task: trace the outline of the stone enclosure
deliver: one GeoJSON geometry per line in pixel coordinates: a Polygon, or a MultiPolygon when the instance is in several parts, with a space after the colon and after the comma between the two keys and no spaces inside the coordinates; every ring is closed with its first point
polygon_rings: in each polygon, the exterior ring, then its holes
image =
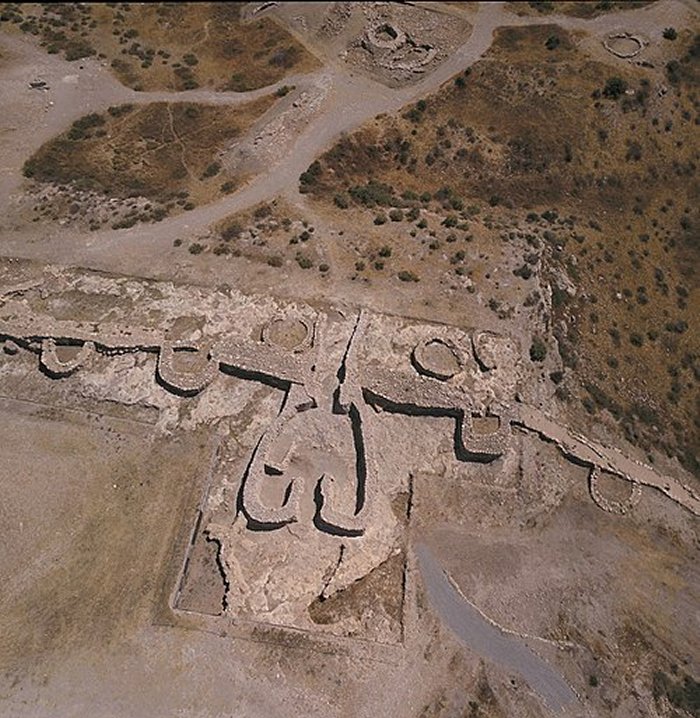
{"type": "Polygon", "coordinates": [[[287,303],[226,290],[207,306],[200,295],[197,319],[184,289],[94,279],[69,282],[68,299],[46,300],[46,290],[29,282],[7,290],[0,305],[0,334],[8,367],[24,351],[37,354],[41,371],[56,381],[84,381],[105,400],[156,405],[164,418],[160,430],[176,432],[203,422],[216,427],[217,441],[210,468],[203,468],[202,497],[185,547],[181,573],[170,600],[175,611],[209,620],[231,620],[240,625],[268,625],[390,644],[403,642],[407,586],[407,530],[410,525],[414,472],[431,468],[437,457],[420,448],[428,437],[442,458],[464,468],[464,481],[469,481],[471,464],[497,477],[513,450],[513,431],[533,432],[557,445],[564,455],[590,467],[590,496],[602,509],[621,514],[633,509],[646,482],[697,512],[697,500],[681,486],[644,473],[636,463],[558,427],[536,409],[522,404],[519,393],[521,348],[509,337],[350,308],[287,303]],[[95,296],[112,293],[115,304],[128,298],[135,308],[93,310],[95,296]],[[142,301],[157,312],[157,322],[140,305],[142,301]],[[110,362],[120,362],[117,375],[111,373],[110,362]]]}

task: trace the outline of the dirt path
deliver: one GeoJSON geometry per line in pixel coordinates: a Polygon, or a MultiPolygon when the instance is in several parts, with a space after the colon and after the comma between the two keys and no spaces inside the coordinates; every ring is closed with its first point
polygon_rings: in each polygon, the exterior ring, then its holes
{"type": "MultiPolygon", "coordinates": [[[[671,10],[686,9],[678,0],[666,0],[649,7],[607,15],[590,20],[559,16],[519,17],[508,10],[503,3],[482,3],[473,20],[473,31],[465,43],[434,71],[412,86],[399,89],[390,89],[338,63],[330,63],[326,70],[302,77],[290,77],[275,85],[248,93],[218,93],[208,90],[174,93],[137,93],[120,85],[99,62],[92,61],[90,79],[73,92],[59,93],[50,123],[32,135],[32,148],[22,147],[22,156],[26,157],[43,142],[65,128],[80,115],[118,102],[180,100],[233,104],[254,99],[282,84],[297,84],[297,94],[323,81],[325,97],[316,114],[291,144],[291,149],[237,192],[216,202],[152,225],[140,225],[124,230],[107,229],[85,234],[59,227],[43,228],[28,243],[27,228],[5,228],[1,254],[65,262],[93,268],[106,268],[119,254],[119,271],[140,274],[156,252],[162,260],[164,253],[172,252],[172,242],[175,237],[192,235],[231,214],[284,193],[293,199],[300,175],[316,157],[333,144],[342,133],[350,132],[378,114],[395,112],[408,103],[433,92],[453,75],[478,61],[490,47],[495,29],[505,25],[522,25],[555,22],[570,30],[586,29],[593,32],[603,32],[619,27],[660,28],[671,10]]],[[[12,47],[46,63],[46,56],[19,38],[10,38],[12,47]]],[[[70,68],[75,73],[75,64],[51,58],[51,83],[70,68]]],[[[18,186],[18,164],[6,169],[0,191],[18,186]]],[[[276,118],[278,111],[271,111],[267,117],[270,122],[276,118]]]]}

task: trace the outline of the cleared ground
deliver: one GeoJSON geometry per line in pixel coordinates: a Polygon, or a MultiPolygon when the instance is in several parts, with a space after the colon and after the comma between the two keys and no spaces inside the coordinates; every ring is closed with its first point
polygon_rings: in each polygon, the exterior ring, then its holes
{"type": "MultiPolygon", "coordinates": [[[[416,546],[428,544],[439,570],[479,617],[491,639],[526,646],[580,697],[574,715],[685,718],[697,714],[697,21],[692,5],[678,0],[649,3],[5,5],[0,12],[0,84],[8,111],[0,113],[0,715],[14,718],[546,718],[542,694],[508,657],[460,641],[433,604],[417,564],[416,546]],[[488,463],[457,456],[456,418],[414,404],[413,383],[406,383],[406,404],[374,403],[362,380],[385,376],[390,385],[466,367],[470,375],[438,386],[449,390],[465,381],[477,418],[475,436],[515,411],[505,452],[488,463]],[[39,366],[38,326],[58,335],[146,337],[126,354],[100,348],[68,379],[50,379],[39,366]],[[299,474],[305,485],[298,521],[261,530],[256,498],[241,491],[251,477],[251,458],[269,432],[257,472],[262,503],[280,509],[299,474]],[[364,525],[366,536],[335,534],[332,511],[378,487],[379,512],[364,525]],[[253,351],[197,393],[187,387],[210,360],[209,351],[253,351]],[[438,52],[423,70],[412,65],[398,74],[373,72],[387,59],[401,63],[406,43],[438,52]],[[604,50],[610,33],[632,32],[643,50],[628,62],[604,50]],[[180,380],[156,375],[156,352],[180,338],[200,349],[176,353],[170,367],[180,380]],[[320,470],[344,476],[349,448],[364,440],[356,493],[320,470]],[[581,464],[622,454],[639,484],[581,464]],[[362,404],[361,428],[340,412],[346,389],[362,404]],[[285,432],[274,437],[275,416],[296,412],[285,432]],[[403,38],[398,57],[375,44],[403,38]],[[282,399],[290,371],[294,401],[282,399]]],[[[57,348],[59,357],[76,357],[77,346],[57,348]]]]}
{"type": "Polygon", "coordinates": [[[195,436],[170,444],[151,442],[152,427],[75,408],[65,410],[25,399],[2,400],[1,438],[3,447],[13,446],[12,454],[3,451],[3,553],[0,569],[3,584],[1,629],[0,670],[16,675],[34,667],[38,661],[55,660],[90,646],[107,646],[127,638],[142,621],[149,619],[160,599],[172,560],[172,542],[180,526],[176,517],[189,503],[201,456],[199,442],[195,436]]]}

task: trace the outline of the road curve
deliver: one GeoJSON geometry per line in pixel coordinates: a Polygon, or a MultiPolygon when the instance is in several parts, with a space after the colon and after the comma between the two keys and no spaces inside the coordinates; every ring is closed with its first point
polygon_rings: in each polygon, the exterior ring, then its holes
{"type": "Polygon", "coordinates": [[[495,662],[520,675],[541,698],[553,715],[568,716],[580,711],[580,704],[574,691],[556,671],[521,640],[502,631],[483,617],[478,610],[463,598],[428,548],[420,542],[415,548],[420,571],[430,602],[445,624],[469,649],[490,660],[495,662]]]}
{"type": "MultiPolygon", "coordinates": [[[[478,61],[490,47],[497,28],[505,26],[556,23],[569,30],[607,31],[633,21],[639,26],[650,30],[661,28],[670,8],[686,8],[677,0],[666,0],[650,6],[600,16],[590,20],[558,15],[540,16],[517,16],[503,3],[480,3],[477,14],[471,19],[472,33],[443,64],[410,87],[391,89],[340,63],[331,63],[323,70],[304,76],[290,77],[271,86],[248,93],[225,93],[220,95],[205,89],[177,93],[157,92],[139,94],[119,84],[102,69],[101,80],[90,92],[80,92],[80,110],[75,105],[78,98],[74,93],[61,102],[60,123],[63,129],[77,116],[118,101],[201,101],[231,104],[252,99],[285,83],[295,82],[298,95],[305,89],[313,88],[319,80],[330,83],[330,89],[320,108],[290,144],[289,150],[238,191],[193,211],[167,218],[156,225],[145,224],[126,229],[105,228],[96,232],[80,232],[71,227],[40,227],[30,242],[27,237],[27,227],[3,227],[2,255],[65,262],[86,267],[101,268],[112,261],[116,250],[125,260],[119,271],[140,273],[154,252],[172,252],[172,240],[181,235],[193,237],[224,217],[284,193],[295,195],[299,175],[344,132],[350,132],[378,114],[395,112],[407,104],[433,92],[453,75],[478,61]]],[[[18,166],[6,173],[10,177],[0,180],[0,188],[15,189],[22,180],[18,166]]],[[[39,57],[39,50],[29,48],[26,40],[13,38],[15,48],[39,57]]],[[[265,115],[272,122],[279,112],[274,108],[265,115]]],[[[35,138],[37,146],[47,139],[40,131],[35,138]]],[[[65,67],[71,63],[51,59],[65,67]]]]}

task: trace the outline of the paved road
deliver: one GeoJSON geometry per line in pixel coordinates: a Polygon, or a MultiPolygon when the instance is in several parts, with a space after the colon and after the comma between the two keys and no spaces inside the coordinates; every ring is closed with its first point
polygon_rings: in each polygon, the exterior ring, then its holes
{"type": "Polygon", "coordinates": [[[415,549],[420,570],[431,604],[451,631],[472,650],[482,656],[503,666],[520,675],[543,700],[549,709],[557,715],[571,715],[579,710],[580,704],[574,691],[558,673],[519,639],[500,630],[489,622],[471,605],[462,598],[428,548],[422,544],[418,544],[415,549]]]}

